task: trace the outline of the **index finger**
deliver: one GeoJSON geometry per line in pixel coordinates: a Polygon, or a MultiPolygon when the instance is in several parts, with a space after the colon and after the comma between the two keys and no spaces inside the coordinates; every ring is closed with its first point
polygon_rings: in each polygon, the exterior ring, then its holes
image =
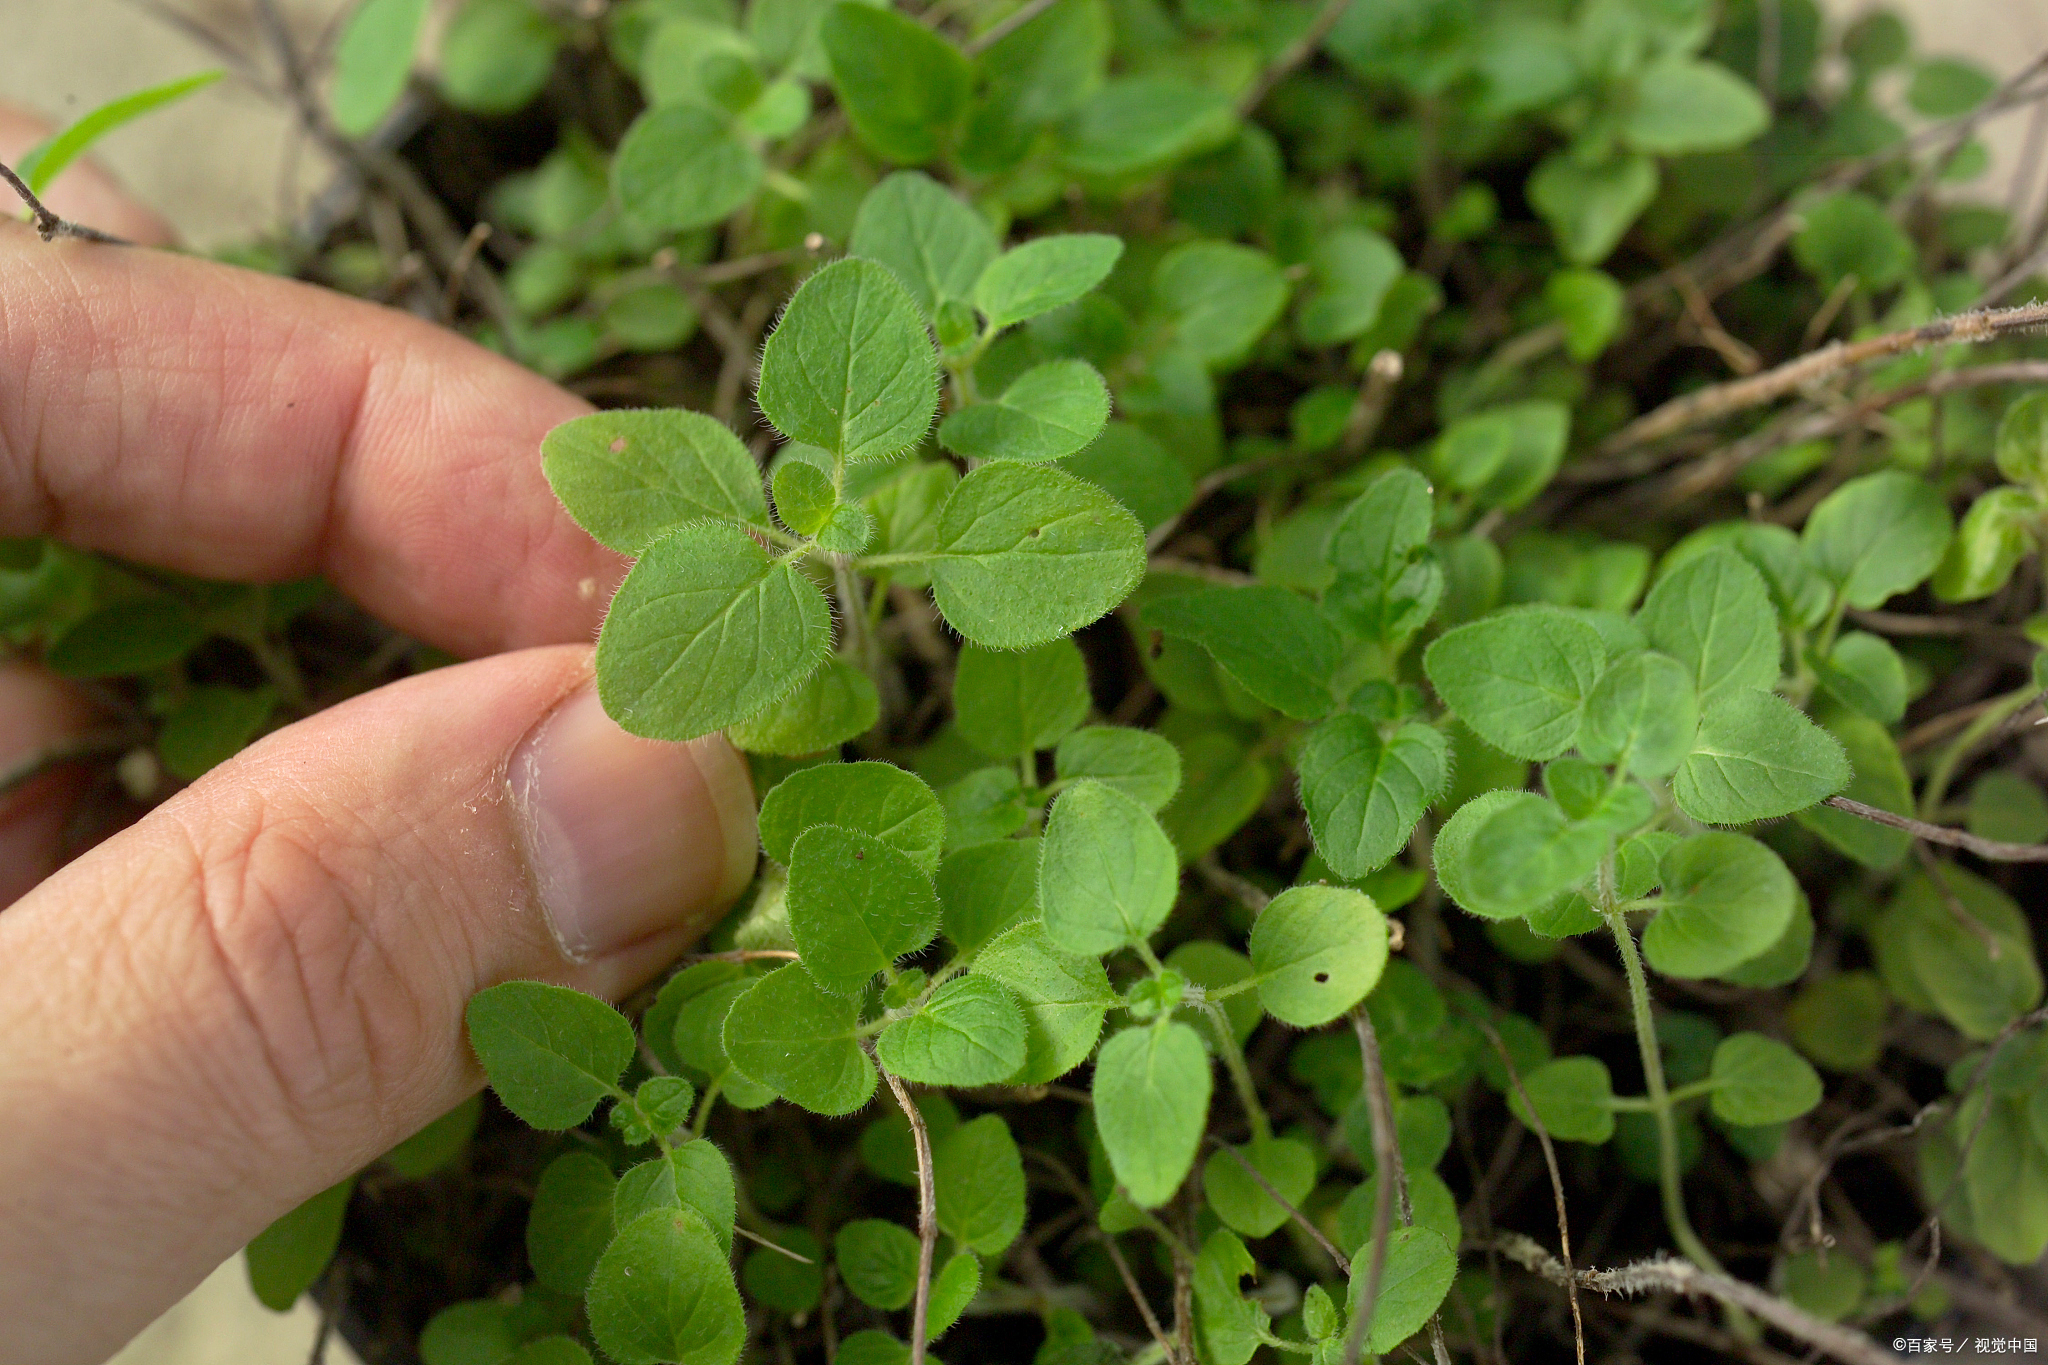
{"type": "Polygon", "coordinates": [[[274,582],[318,572],[386,622],[460,655],[591,638],[625,562],[592,541],[561,510],[541,474],[539,441],[554,424],[590,410],[581,400],[465,339],[416,318],[304,284],[165,253],[73,242],[41,243],[25,225],[0,225],[0,536],[44,535],[198,576],[274,582]]]}

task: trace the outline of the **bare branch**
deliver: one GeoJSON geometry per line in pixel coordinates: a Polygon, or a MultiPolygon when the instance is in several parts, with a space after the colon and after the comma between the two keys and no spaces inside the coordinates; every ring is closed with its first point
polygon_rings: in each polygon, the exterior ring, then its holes
{"type": "Polygon", "coordinates": [[[1962,849],[1989,861],[2023,863],[2048,862],[2048,845],[2015,843],[1988,839],[1965,831],[1896,814],[1844,796],[1833,796],[1825,799],[1824,804],[1872,822],[1907,832],[1924,841],[1962,849]]]}
{"type": "Polygon", "coordinates": [[[933,1260],[939,1230],[937,1226],[933,1161],[928,1131],[923,1117],[900,1080],[885,1068],[879,1068],[912,1131],[916,1156],[919,1187],[919,1264],[911,1331],[909,1365],[923,1365],[925,1359],[933,1260]]]}
{"type": "Polygon", "coordinates": [[[1248,117],[1283,79],[1310,58],[1339,23],[1350,6],[1351,0],[1326,0],[1309,28],[1298,38],[1274,58],[1258,79],[1239,100],[1237,108],[1240,117],[1248,117]]]}
{"type": "Polygon", "coordinates": [[[0,176],[24,201],[31,213],[37,233],[45,243],[61,237],[78,239],[112,245],[135,245],[127,240],[62,218],[48,208],[10,166],[0,161],[0,176]]]}
{"type": "Polygon", "coordinates": [[[1378,1186],[1376,1192],[1370,1252],[1362,1291],[1352,1299],[1343,1359],[1345,1365],[1359,1365],[1383,1275],[1397,1193],[1402,1225],[1412,1224],[1412,1213],[1391,1103],[1375,1029],[1363,1005],[1351,1010],[1352,1025],[1360,1046],[1363,1087],[1369,1113],[1378,1186]]]}
{"type": "Polygon", "coordinates": [[[1351,1261],[1305,1213],[1287,1199],[1269,1179],[1236,1148],[1212,1136],[1209,1141],[1216,1149],[1228,1153],[1251,1179],[1311,1237],[1332,1260],[1347,1280],[1351,1273],[1351,1261]]]}
{"type": "Polygon", "coordinates": [[[1704,1270],[1681,1257],[1660,1256],[1612,1270],[1585,1270],[1574,1275],[1531,1238],[1512,1232],[1498,1234],[1493,1243],[1495,1250],[1554,1284],[1564,1286],[1573,1282],[1600,1293],[1630,1295],[1663,1292],[1710,1298],[1747,1312],[1847,1365],[1896,1365],[1896,1358],[1862,1333],[1820,1319],[1763,1290],[1729,1276],[1704,1270]]]}
{"type": "Polygon", "coordinates": [[[987,30],[962,44],[962,50],[969,56],[979,55],[1057,4],[1059,0],[1028,0],[1030,1],[987,30]]]}
{"type": "Polygon", "coordinates": [[[1858,342],[1836,342],[1760,374],[1716,385],[1677,397],[1635,421],[1603,442],[1599,452],[1610,456],[1777,399],[1852,367],[1934,345],[1980,343],[2048,326],[2048,304],[2030,304],[2015,308],[1972,312],[1858,342]]]}

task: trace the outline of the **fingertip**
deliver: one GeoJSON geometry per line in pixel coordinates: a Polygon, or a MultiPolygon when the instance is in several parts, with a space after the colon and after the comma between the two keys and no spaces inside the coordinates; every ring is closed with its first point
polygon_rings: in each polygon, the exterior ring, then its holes
{"type": "Polygon", "coordinates": [[[64,834],[88,779],[85,770],[63,759],[66,745],[91,731],[95,717],[89,704],[71,687],[40,669],[17,665],[0,668],[0,909],[23,896],[59,865],[64,855],[64,834]]]}

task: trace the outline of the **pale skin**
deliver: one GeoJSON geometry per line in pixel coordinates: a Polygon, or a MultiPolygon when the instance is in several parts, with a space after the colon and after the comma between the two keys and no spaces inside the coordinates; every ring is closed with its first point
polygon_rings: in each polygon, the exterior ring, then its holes
{"type": "MultiPolygon", "coordinates": [[[[461,1030],[468,995],[502,979],[543,978],[616,999],[654,976],[733,901],[753,871],[753,806],[743,764],[718,737],[674,747],[612,735],[573,739],[654,774],[668,804],[655,855],[618,833],[603,852],[643,902],[626,942],[573,959],[557,946],[519,793],[507,784],[527,740],[586,693],[594,632],[625,564],[574,527],[545,486],[537,454],[543,433],[588,408],[575,397],[431,324],[316,289],[147,248],[40,241],[25,224],[0,222],[0,536],[54,536],[82,548],[214,579],[277,583],[317,572],[385,622],[472,661],[383,687],[282,729],[67,864],[61,835],[85,779],[61,768],[0,799],[0,1325],[11,1365],[65,1365],[103,1360],[278,1215],[370,1161],[477,1089],[483,1080],[461,1030]]],[[[93,725],[90,704],[57,680],[21,662],[0,664],[0,768],[93,725]]],[[[83,165],[52,187],[53,210],[144,244],[167,240],[162,222],[83,165]]],[[[0,111],[0,158],[11,158],[38,135],[21,117],[0,111]]],[[[610,724],[586,707],[573,737],[610,724]]]]}

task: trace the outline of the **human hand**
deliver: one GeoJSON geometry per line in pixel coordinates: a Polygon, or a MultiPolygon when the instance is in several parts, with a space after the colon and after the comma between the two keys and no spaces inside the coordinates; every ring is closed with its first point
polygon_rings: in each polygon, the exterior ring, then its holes
{"type": "MultiPolygon", "coordinates": [[[[0,1352],[11,1365],[101,1361],[276,1217],[384,1152],[481,1086],[461,1022],[471,992],[507,978],[543,978],[616,999],[667,964],[739,894],[756,860],[752,794],[744,763],[719,736],[675,746],[629,737],[603,715],[591,686],[591,638],[625,564],[577,530],[540,476],[539,438],[585,405],[527,372],[422,321],[302,285],[152,251],[40,240],[14,222],[0,224],[0,536],[53,535],[81,547],[206,577],[271,582],[318,572],[386,622],[473,661],[386,686],[279,730],[46,879],[78,778],[60,770],[1,798],[0,1023],[0,1352]]],[[[0,771],[92,724],[87,705],[46,674],[0,667],[0,771]]],[[[155,231],[141,216],[108,223],[58,193],[52,207],[136,236],[155,231]]]]}

